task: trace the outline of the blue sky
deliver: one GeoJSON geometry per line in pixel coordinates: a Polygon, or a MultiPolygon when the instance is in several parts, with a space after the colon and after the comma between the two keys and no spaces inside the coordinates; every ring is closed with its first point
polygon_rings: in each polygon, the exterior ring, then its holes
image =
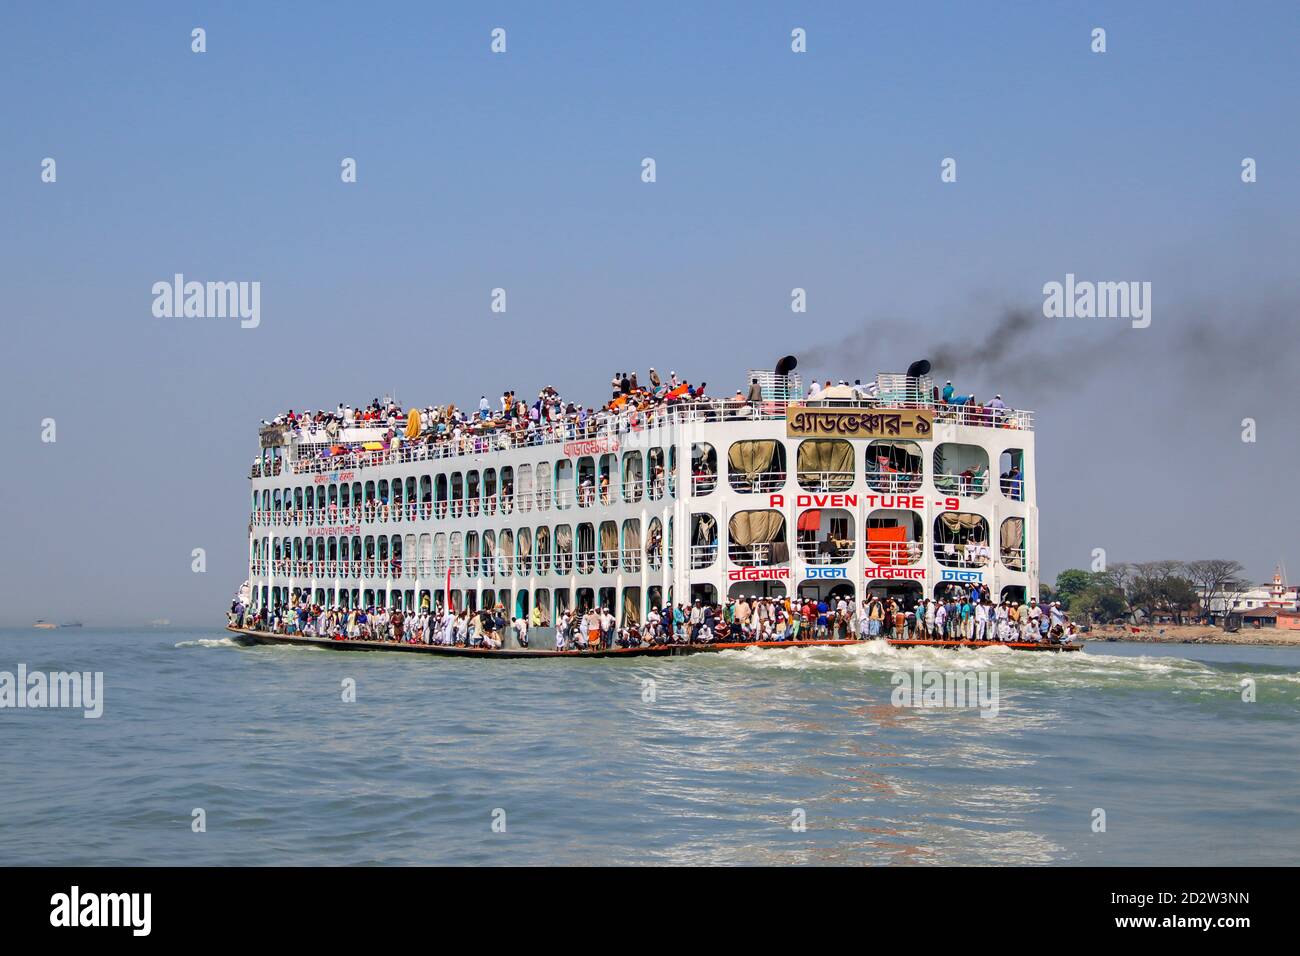
{"type": "Polygon", "coordinates": [[[7,347],[0,358],[5,466],[2,621],[79,616],[89,621],[210,620],[245,575],[246,472],[260,419],[287,407],[331,407],[391,391],[421,405],[555,383],[567,396],[596,400],[614,369],[655,365],[726,390],[779,354],[809,352],[888,321],[902,330],[808,372],[863,378],[950,345],[985,341],[1005,308],[1040,308],[1043,283],[1065,277],[1153,282],[1153,326],[1122,335],[1116,322],[1045,320],[1015,343],[1042,372],[1005,385],[994,369],[964,368],[959,385],[1037,410],[1043,576],[1086,563],[1097,546],[1114,561],[1232,556],[1262,578],[1283,558],[1300,579],[1293,506],[1296,464],[1297,155],[1299,6],[1293,3],[1201,4],[488,4],[6,4],[0,12],[0,255],[7,347]],[[262,282],[262,323],[152,317],[150,286],[174,275],[262,282]],[[1215,331],[1214,347],[1187,347],[1195,322],[1215,331]],[[790,289],[807,289],[808,315],[790,314],[790,289]],[[508,313],[489,313],[491,288],[507,289],[508,313]],[[508,53],[489,52],[491,28],[507,29],[508,53]],[[358,183],[340,183],[341,158],[357,159],[358,183]],[[208,573],[190,573],[193,547],[207,548],[208,573]],[[790,52],[791,28],[807,29],[808,53],[790,52]],[[940,183],[940,160],[957,159],[958,182],[940,183]],[[1242,184],[1240,161],[1256,158],[1260,181],[1242,184]],[[42,158],[56,158],[58,183],[40,182],[42,158]],[[58,421],[58,442],[39,442],[44,417],[58,421]],[[1258,442],[1240,441],[1242,418],[1258,420],[1258,442]],[[1107,29],[1107,53],[1090,52],[1090,31],[1107,29]],[[207,53],[190,52],[193,27],[207,29],[207,53]],[[644,156],[656,158],[658,182],[639,181],[644,156]]]}

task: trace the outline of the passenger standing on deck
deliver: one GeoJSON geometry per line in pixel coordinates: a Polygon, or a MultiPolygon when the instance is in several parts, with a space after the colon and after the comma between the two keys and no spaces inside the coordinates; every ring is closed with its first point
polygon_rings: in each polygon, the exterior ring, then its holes
{"type": "Polygon", "coordinates": [[[602,647],[606,649],[610,648],[613,642],[616,620],[610,608],[606,605],[601,615],[602,647]]]}

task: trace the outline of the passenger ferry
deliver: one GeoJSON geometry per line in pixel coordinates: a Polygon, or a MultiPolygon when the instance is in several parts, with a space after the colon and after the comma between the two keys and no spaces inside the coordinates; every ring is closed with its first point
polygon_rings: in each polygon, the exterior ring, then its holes
{"type": "MultiPolygon", "coordinates": [[[[549,625],[566,609],[608,605],[619,622],[644,620],[649,607],[698,599],[715,604],[740,595],[863,599],[870,593],[913,600],[954,583],[987,583],[995,600],[1036,598],[1038,587],[1033,415],[1026,411],[943,402],[929,374],[881,373],[867,390],[833,387],[810,399],[788,359],[774,371],[750,371],[762,399],[686,399],[637,411],[629,405],[585,427],[561,421],[530,432],[471,435],[443,442],[388,440],[390,425],[353,421],[333,430],[265,426],[252,471],[248,590],[252,610],[308,601],[321,605],[478,608],[500,604],[513,616],[527,616],[537,606],[549,625]]],[[[555,647],[545,626],[529,633],[531,649],[555,647]]]]}

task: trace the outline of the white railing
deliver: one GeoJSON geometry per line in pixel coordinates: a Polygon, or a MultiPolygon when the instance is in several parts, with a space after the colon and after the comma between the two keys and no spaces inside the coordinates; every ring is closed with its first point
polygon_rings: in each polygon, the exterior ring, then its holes
{"type": "Polygon", "coordinates": [[[867,562],[879,566],[904,566],[918,563],[923,556],[924,550],[923,542],[917,541],[893,542],[867,541],[865,545],[865,554],[867,562]]]}
{"type": "MultiPolygon", "coordinates": [[[[619,436],[644,429],[699,422],[785,420],[786,402],[766,401],[752,406],[719,399],[688,400],[637,413],[635,425],[628,414],[604,415],[580,428],[574,423],[564,422],[513,430],[502,430],[488,436],[469,436],[432,442],[420,438],[417,444],[404,444],[405,439],[395,438],[393,448],[370,451],[353,451],[327,457],[296,459],[288,470],[294,474],[325,474],[339,470],[356,470],[398,463],[434,461],[504,450],[557,444],[586,439],[619,436]]],[[[1033,413],[1025,410],[1000,409],[919,401],[902,403],[908,406],[934,409],[936,422],[973,426],[1029,430],[1033,429],[1033,413]]],[[[877,407],[877,403],[852,400],[810,401],[801,404],[825,407],[877,407]]],[[[260,473],[260,463],[249,470],[260,473]]],[[[307,438],[314,437],[314,431],[308,430],[307,438]]]]}
{"type": "Polygon", "coordinates": [[[834,565],[847,563],[853,556],[855,544],[852,540],[844,542],[834,543],[830,549],[824,549],[822,541],[797,541],[797,548],[799,556],[805,563],[813,565],[834,565]]]}
{"type": "Polygon", "coordinates": [[[1002,565],[1010,570],[1024,571],[1026,567],[1026,549],[1022,547],[1001,547],[999,550],[999,555],[1002,565]]]}
{"type": "Polygon", "coordinates": [[[732,489],[739,493],[770,493],[778,491],[784,487],[786,480],[786,471],[771,471],[759,474],[751,481],[745,475],[729,472],[729,482],[732,489]]]}
{"type": "Polygon", "coordinates": [[[622,567],[624,571],[633,572],[640,572],[642,564],[642,551],[640,547],[634,548],[623,548],[621,553],[622,567]]]}
{"type": "Polygon", "coordinates": [[[870,468],[866,473],[866,483],[873,491],[892,493],[911,492],[919,489],[922,481],[922,474],[918,472],[885,472],[870,468]]]}
{"type": "Polygon", "coordinates": [[[987,473],[976,477],[964,477],[960,474],[942,473],[936,472],[934,476],[934,484],[937,491],[954,493],[964,497],[979,497],[988,491],[989,479],[987,473]]]}
{"type": "Polygon", "coordinates": [[[716,560],[718,552],[718,546],[716,542],[711,544],[699,544],[690,546],[690,568],[695,569],[709,568],[716,560]]]}
{"type": "Polygon", "coordinates": [[[717,485],[717,474],[702,474],[700,475],[692,475],[692,494],[695,496],[704,496],[713,492],[717,485]]]}
{"type": "Polygon", "coordinates": [[[764,567],[785,562],[778,562],[775,558],[775,550],[772,543],[762,543],[745,546],[732,542],[729,546],[728,555],[731,562],[740,566],[755,567],[764,567]]]}
{"type": "Polygon", "coordinates": [[[835,472],[807,471],[799,470],[797,474],[797,480],[800,488],[805,491],[814,492],[838,492],[847,490],[852,487],[855,477],[855,472],[835,472]]]}
{"type": "Polygon", "coordinates": [[[964,568],[974,568],[988,566],[991,562],[991,550],[987,544],[968,544],[958,544],[950,546],[943,544],[935,545],[935,557],[938,563],[947,567],[964,568]]]}

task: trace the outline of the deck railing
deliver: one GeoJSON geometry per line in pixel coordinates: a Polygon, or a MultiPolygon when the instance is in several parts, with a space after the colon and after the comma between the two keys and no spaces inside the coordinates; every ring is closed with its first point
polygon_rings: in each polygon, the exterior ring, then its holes
{"type": "MultiPolygon", "coordinates": [[[[606,417],[598,425],[593,417],[584,427],[567,421],[524,430],[504,430],[487,435],[469,436],[430,443],[402,444],[386,449],[347,452],[339,455],[305,458],[291,462],[288,471],[294,474],[323,474],[342,469],[354,470],[398,463],[434,461],[498,451],[621,436],[637,431],[676,424],[785,420],[787,402],[767,401],[752,405],[717,399],[701,399],[639,412],[634,420],[627,414],[606,417]]],[[[1034,428],[1032,411],[922,402],[903,402],[905,406],[933,409],[936,423],[1027,430],[1034,428]]],[[[880,408],[876,403],[852,400],[808,401],[799,404],[830,408],[880,408]]],[[[299,431],[300,443],[330,446],[333,441],[323,429],[307,428],[299,431]]],[[[259,461],[250,469],[251,477],[260,477],[263,470],[259,461]]]]}

